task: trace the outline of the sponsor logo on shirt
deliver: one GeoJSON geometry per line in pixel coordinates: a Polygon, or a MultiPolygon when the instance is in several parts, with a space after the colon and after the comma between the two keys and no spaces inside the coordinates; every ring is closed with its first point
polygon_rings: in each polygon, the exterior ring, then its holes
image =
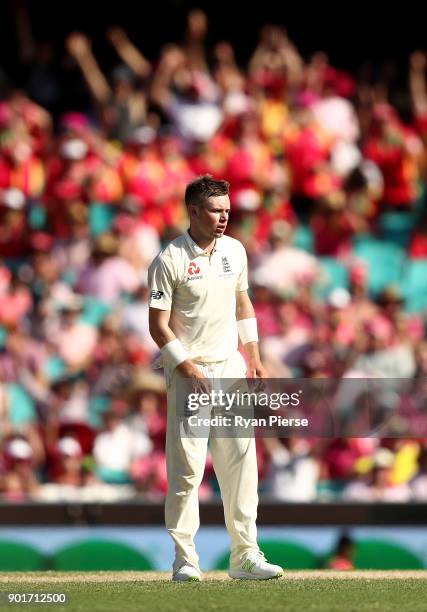
{"type": "Polygon", "coordinates": [[[188,273],[191,276],[195,275],[200,273],[200,268],[194,261],[189,264],[188,273]]]}
{"type": "Polygon", "coordinates": [[[187,270],[188,275],[186,279],[186,281],[190,281],[202,279],[203,277],[201,273],[200,267],[194,261],[189,264],[188,271],[187,270]]]}
{"type": "Polygon", "coordinates": [[[155,300],[161,299],[163,297],[164,293],[164,292],[157,290],[152,290],[151,293],[151,298],[155,300]]]}

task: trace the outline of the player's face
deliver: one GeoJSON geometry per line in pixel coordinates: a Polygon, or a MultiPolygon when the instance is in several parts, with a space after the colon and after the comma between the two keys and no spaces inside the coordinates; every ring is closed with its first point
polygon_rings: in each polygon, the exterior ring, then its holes
{"type": "Polygon", "coordinates": [[[206,203],[198,209],[198,213],[197,222],[199,231],[203,233],[207,239],[211,239],[220,238],[224,233],[226,229],[230,212],[230,200],[228,195],[210,197],[206,203]]]}

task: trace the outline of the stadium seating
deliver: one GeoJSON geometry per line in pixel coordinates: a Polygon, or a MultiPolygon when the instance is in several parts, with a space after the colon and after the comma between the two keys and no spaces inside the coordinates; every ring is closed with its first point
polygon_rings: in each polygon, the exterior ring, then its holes
{"type": "Polygon", "coordinates": [[[411,236],[416,223],[416,218],[413,213],[391,212],[386,212],[381,214],[378,220],[378,229],[380,237],[385,241],[393,243],[404,248],[408,247],[411,236]]]}
{"type": "Polygon", "coordinates": [[[401,285],[403,296],[405,299],[405,310],[410,313],[415,312],[421,312],[427,309],[427,259],[418,259],[416,260],[408,260],[404,268],[404,272],[401,285]]]}
{"type": "Polygon", "coordinates": [[[381,241],[369,235],[357,237],[354,243],[354,255],[356,259],[366,264],[368,272],[368,288],[372,297],[377,297],[380,292],[387,287],[393,285],[398,285],[401,281],[404,268],[405,256],[403,249],[392,242],[381,241]]]}
{"type": "Polygon", "coordinates": [[[321,298],[326,298],[331,291],[337,288],[343,288],[347,289],[349,285],[349,276],[348,269],[341,261],[336,258],[330,257],[319,257],[318,259],[322,272],[322,279],[319,286],[316,289],[317,296],[321,298]]]}
{"type": "Polygon", "coordinates": [[[312,231],[310,227],[306,225],[300,224],[296,227],[293,236],[293,246],[297,247],[310,253],[314,253],[314,239],[312,231]]]}

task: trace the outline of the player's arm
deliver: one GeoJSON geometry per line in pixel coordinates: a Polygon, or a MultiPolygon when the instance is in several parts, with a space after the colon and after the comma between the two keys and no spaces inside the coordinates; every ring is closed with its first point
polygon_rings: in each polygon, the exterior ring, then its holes
{"type": "Polygon", "coordinates": [[[240,340],[244,346],[248,359],[248,376],[251,378],[267,378],[267,373],[260,360],[258,341],[257,326],[254,308],[246,291],[238,291],[236,294],[236,317],[240,340]]]}
{"type": "Polygon", "coordinates": [[[184,348],[169,326],[170,314],[170,310],[161,310],[150,306],[149,311],[149,330],[152,337],[162,353],[164,361],[168,361],[172,369],[177,368],[184,377],[189,378],[204,378],[202,373],[194,362],[189,358],[184,348]]]}
{"type": "Polygon", "coordinates": [[[149,310],[149,330],[152,337],[161,351],[163,362],[171,373],[176,367],[185,378],[201,379],[205,377],[194,362],[190,359],[186,349],[171,329],[170,325],[171,311],[173,300],[173,295],[176,285],[176,271],[171,256],[159,256],[151,264],[148,271],[148,285],[150,289],[149,310]]]}

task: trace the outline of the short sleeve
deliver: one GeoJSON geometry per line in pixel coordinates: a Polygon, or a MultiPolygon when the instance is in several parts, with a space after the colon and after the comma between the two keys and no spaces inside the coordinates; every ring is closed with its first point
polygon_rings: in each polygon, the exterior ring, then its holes
{"type": "Polygon", "coordinates": [[[245,291],[249,289],[248,280],[248,268],[246,251],[242,244],[240,245],[241,249],[240,255],[241,265],[241,270],[238,277],[236,291],[245,291]]]}
{"type": "Polygon", "coordinates": [[[174,286],[173,276],[171,268],[159,255],[151,264],[148,271],[148,286],[150,291],[149,302],[149,306],[161,310],[171,310],[174,286]]]}

